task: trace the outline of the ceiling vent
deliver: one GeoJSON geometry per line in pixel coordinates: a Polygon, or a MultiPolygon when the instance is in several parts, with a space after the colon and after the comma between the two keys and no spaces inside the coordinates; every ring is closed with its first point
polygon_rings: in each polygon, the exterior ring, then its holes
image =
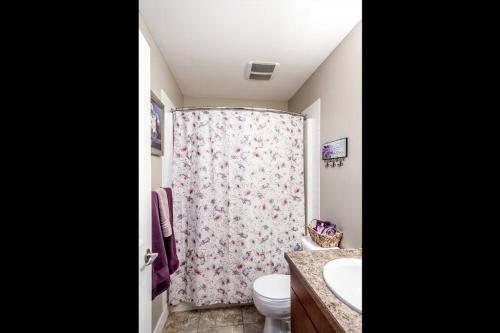
{"type": "Polygon", "coordinates": [[[270,80],[275,72],[276,69],[279,65],[279,63],[266,62],[250,61],[247,66],[246,74],[246,78],[252,80],[270,80]]]}

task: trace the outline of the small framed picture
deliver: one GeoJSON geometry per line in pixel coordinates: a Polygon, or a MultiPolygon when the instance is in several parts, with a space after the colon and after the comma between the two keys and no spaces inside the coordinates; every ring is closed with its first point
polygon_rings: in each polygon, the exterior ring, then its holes
{"type": "Polygon", "coordinates": [[[324,160],[328,160],[347,157],[347,138],[343,138],[330,142],[329,142],[323,145],[322,152],[322,159],[324,160]]]}
{"type": "Polygon", "coordinates": [[[158,156],[162,156],[163,154],[164,134],[164,130],[163,126],[164,122],[164,106],[161,102],[160,99],[155,96],[153,92],[151,92],[151,151],[152,155],[158,156]]]}

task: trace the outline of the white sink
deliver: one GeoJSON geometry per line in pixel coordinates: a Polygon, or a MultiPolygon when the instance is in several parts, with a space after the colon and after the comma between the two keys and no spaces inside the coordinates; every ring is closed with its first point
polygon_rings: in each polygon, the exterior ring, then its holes
{"type": "Polygon", "coordinates": [[[325,281],[329,289],[342,301],[357,312],[362,313],[362,259],[350,258],[343,258],[330,261],[324,266],[323,275],[325,281]]]}

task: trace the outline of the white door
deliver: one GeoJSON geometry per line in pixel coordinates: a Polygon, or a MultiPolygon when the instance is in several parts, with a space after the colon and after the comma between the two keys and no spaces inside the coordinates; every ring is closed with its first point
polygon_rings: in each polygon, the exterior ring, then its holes
{"type": "Polygon", "coordinates": [[[306,194],[306,222],[310,223],[312,219],[320,219],[320,179],[321,155],[320,132],[320,99],[318,99],[301,113],[307,116],[306,117],[304,129],[305,141],[305,152],[306,194]]]}
{"type": "Polygon", "coordinates": [[[151,248],[151,174],[150,117],[150,51],[149,46],[141,32],[139,30],[139,141],[139,249],[139,333],[151,333],[151,314],[152,294],[151,285],[152,279],[151,258],[144,257],[151,248]]]}

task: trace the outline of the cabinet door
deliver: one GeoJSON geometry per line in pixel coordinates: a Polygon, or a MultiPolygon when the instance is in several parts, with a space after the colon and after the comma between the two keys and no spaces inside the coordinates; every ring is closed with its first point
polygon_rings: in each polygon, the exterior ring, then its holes
{"type": "Polygon", "coordinates": [[[291,294],[291,333],[317,333],[317,331],[307,315],[294,291],[292,289],[291,294]]]}

